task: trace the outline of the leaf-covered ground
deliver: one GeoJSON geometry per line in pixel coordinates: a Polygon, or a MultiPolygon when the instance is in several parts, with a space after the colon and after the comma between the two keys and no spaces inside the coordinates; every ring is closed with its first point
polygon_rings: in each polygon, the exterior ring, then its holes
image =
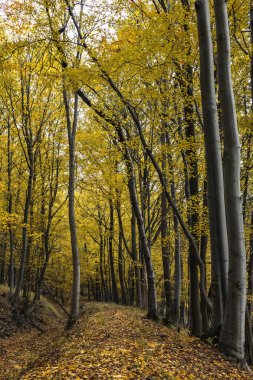
{"type": "Polygon", "coordinates": [[[36,363],[46,359],[55,348],[55,343],[59,340],[62,335],[63,328],[65,321],[60,309],[55,305],[45,299],[40,302],[34,317],[29,323],[24,323],[24,321],[13,319],[11,308],[6,295],[3,295],[1,286],[0,291],[0,380],[15,380],[19,378],[21,373],[32,365],[36,365],[36,363]],[[33,326],[37,325],[41,331],[33,326]]]}
{"type": "MultiPolygon", "coordinates": [[[[117,306],[110,304],[89,304],[85,306],[86,312],[71,332],[62,332],[59,336],[59,331],[51,336],[51,340],[49,334],[33,336],[35,347],[38,340],[45,341],[38,350],[41,356],[32,364],[32,359],[29,364],[30,369],[17,378],[25,380],[32,379],[77,379],[81,380],[88,379],[125,379],[129,380],[142,379],[150,380],[163,379],[251,379],[251,375],[247,374],[240,369],[224,359],[217,350],[195,338],[189,336],[186,331],[177,332],[162,325],[145,319],[143,313],[136,309],[117,306]]],[[[30,346],[30,354],[35,356],[34,348],[30,346]]]]}

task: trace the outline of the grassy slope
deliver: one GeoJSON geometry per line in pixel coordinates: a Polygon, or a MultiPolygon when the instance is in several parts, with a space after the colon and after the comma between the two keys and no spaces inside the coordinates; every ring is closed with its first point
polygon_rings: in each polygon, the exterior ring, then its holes
{"type": "Polygon", "coordinates": [[[51,351],[51,357],[33,368],[20,378],[24,380],[33,379],[80,379],[128,379],[144,379],[148,380],[161,379],[250,379],[250,376],[224,359],[218,351],[195,338],[189,337],[186,331],[178,332],[144,318],[142,313],[136,309],[117,306],[110,304],[97,304],[93,303],[86,306],[86,312],[71,332],[65,332],[51,351]]]}

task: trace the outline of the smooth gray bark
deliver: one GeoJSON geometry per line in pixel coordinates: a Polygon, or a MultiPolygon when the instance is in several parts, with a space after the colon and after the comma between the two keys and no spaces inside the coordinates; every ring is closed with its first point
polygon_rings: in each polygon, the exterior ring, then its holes
{"type": "Polygon", "coordinates": [[[118,291],[116,278],[114,264],[113,244],[114,232],[114,211],[112,201],[110,198],[109,203],[110,215],[109,240],[108,245],[109,255],[109,259],[111,275],[112,293],[112,299],[115,303],[119,303],[119,300],[118,291]]]}
{"type": "Polygon", "coordinates": [[[200,76],[204,129],[207,175],[208,199],[209,222],[211,249],[212,275],[212,298],[213,306],[211,331],[214,335],[219,333],[223,322],[227,290],[228,266],[228,247],[225,208],[223,176],[219,129],[218,115],[215,92],[213,51],[210,21],[210,13],[208,0],[199,0],[195,3],[197,14],[200,57],[200,76]]]}
{"type": "MultiPolygon", "coordinates": [[[[10,123],[8,123],[8,166],[7,170],[8,174],[8,213],[11,214],[12,212],[13,197],[12,194],[12,161],[11,140],[11,130],[10,123]]],[[[9,248],[10,252],[9,267],[9,279],[10,293],[10,297],[12,297],[14,290],[14,239],[12,227],[13,226],[9,225],[9,248]]]]}
{"type": "MultiPolygon", "coordinates": [[[[180,305],[181,293],[182,281],[181,258],[181,246],[179,229],[179,225],[177,217],[173,213],[174,234],[175,232],[174,245],[174,259],[175,263],[174,274],[174,281],[173,298],[172,313],[172,318],[173,322],[177,324],[179,322],[180,318],[180,305]]],[[[174,181],[172,181],[171,184],[171,194],[173,198],[175,204],[177,204],[176,201],[176,194],[174,181]]]]}
{"type": "MultiPolygon", "coordinates": [[[[187,190],[185,190],[187,202],[188,225],[190,226],[191,233],[197,245],[199,240],[199,235],[196,229],[199,223],[199,217],[196,204],[194,208],[191,204],[191,197],[195,198],[195,203],[199,199],[198,195],[199,193],[198,176],[198,160],[195,145],[196,140],[195,133],[194,107],[193,98],[193,74],[191,65],[186,64],[183,71],[184,79],[182,86],[182,92],[185,99],[184,102],[184,121],[186,125],[185,132],[185,136],[188,143],[187,149],[185,151],[186,164],[188,171],[187,180],[185,181],[187,190]]],[[[193,335],[200,336],[202,333],[202,325],[199,295],[199,276],[197,263],[194,258],[194,249],[192,243],[189,246],[189,255],[188,260],[189,264],[190,286],[190,298],[189,302],[190,320],[190,330],[193,335]]],[[[205,279],[205,271],[203,265],[203,275],[205,279]]]]}
{"type": "Polygon", "coordinates": [[[142,307],[142,297],[141,292],[140,275],[140,271],[138,257],[137,245],[136,226],[136,218],[135,213],[133,207],[132,207],[131,228],[131,241],[132,255],[134,266],[134,276],[135,292],[135,296],[136,306],[138,307],[142,307]]]}
{"type": "Polygon", "coordinates": [[[121,291],[121,301],[123,305],[127,305],[127,295],[125,286],[124,275],[124,261],[123,244],[123,240],[121,230],[119,231],[118,242],[118,268],[119,276],[121,291]]]}
{"type": "MultiPolygon", "coordinates": [[[[251,0],[250,3],[250,35],[251,51],[250,56],[251,60],[250,65],[250,76],[251,96],[251,107],[250,112],[252,117],[253,115],[253,0],[251,0]]],[[[253,212],[252,210],[250,217],[251,231],[252,231],[250,235],[250,256],[248,266],[248,293],[251,297],[253,294],[253,212]]],[[[252,309],[252,301],[248,302],[249,314],[251,317],[252,309]]],[[[251,146],[249,146],[248,149],[247,156],[247,160],[249,159],[248,154],[250,151],[251,146]]],[[[245,214],[246,204],[246,196],[245,198],[245,207],[243,211],[244,211],[245,214]]],[[[250,135],[250,140],[251,142],[252,135],[250,135]]],[[[248,172],[246,175],[248,179],[248,172]]]]}
{"type": "Polygon", "coordinates": [[[245,329],[246,289],[246,258],[242,206],[240,184],[240,145],[237,124],[234,95],[232,83],[230,63],[231,59],[230,52],[230,41],[227,8],[227,4],[225,0],[214,0],[216,28],[218,82],[219,86],[222,115],[222,120],[224,135],[224,185],[227,225],[229,253],[228,293],[224,321],[220,337],[220,345],[224,351],[240,360],[244,359],[245,329]]]}
{"type": "MultiPolygon", "coordinates": [[[[206,210],[208,206],[207,201],[207,183],[206,179],[204,179],[203,192],[203,210],[201,218],[201,222],[202,228],[201,228],[200,249],[200,255],[206,269],[206,259],[208,240],[208,233],[206,230],[206,210]]],[[[206,336],[208,335],[209,327],[209,314],[203,299],[201,297],[201,305],[202,327],[202,333],[205,337],[206,336]]],[[[206,284],[207,286],[207,282],[206,280],[206,284]]]]}
{"type": "MultiPolygon", "coordinates": [[[[174,269],[174,281],[173,298],[170,318],[173,323],[178,324],[180,320],[180,308],[181,290],[182,284],[181,251],[181,247],[179,227],[179,222],[174,212],[173,214],[174,236],[174,260],[175,264],[174,269]]],[[[175,205],[177,206],[176,190],[174,176],[174,172],[172,155],[168,152],[168,162],[169,168],[170,184],[171,196],[173,200],[175,205]]],[[[167,128],[166,135],[166,142],[169,146],[171,144],[168,130],[167,128]]],[[[188,180],[187,173],[185,173],[187,178],[185,182],[186,187],[188,187],[188,180]]],[[[185,171],[185,164],[184,169],[185,171]]]]}
{"type": "Polygon", "coordinates": [[[98,207],[98,215],[99,235],[99,269],[101,280],[102,287],[103,299],[106,302],[108,302],[108,292],[106,280],[104,273],[104,268],[103,270],[104,265],[103,261],[104,255],[104,241],[102,229],[102,217],[101,212],[99,206],[98,207]]]}
{"type": "MultiPolygon", "coordinates": [[[[249,246],[250,250],[250,255],[248,265],[248,294],[251,298],[253,296],[253,212],[252,210],[250,219],[251,227],[252,229],[251,229],[249,246]]],[[[252,314],[252,300],[248,302],[249,315],[251,316],[252,314]]]]}
{"type": "MultiPolygon", "coordinates": [[[[167,222],[168,214],[168,208],[166,195],[163,189],[162,191],[161,198],[161,238],[162,252],[163,274],[164,285],[165,299],[165,315],[164,317],[165,323],[169,323],[171,318],[172,302],[172,292],[171,279],[170,260],[169,239],[168,220],[167,222]]],[[[162,169],[166,180],[166,169],[167,157],[164,151],[162,154],[162,169]]],[[[164,132],[161,137],[161,144],[162,150],[166,142],[166,133],[164,132]]]]}
{"type": "Polygon", "coordinates": [[[64,88],[63,94],[66,116],[68,137],[69,149],[69,181],[68,185],[69,203],[69,222],[71,242],[72,257],[73,273],[72,294],[71,301],[71,309],[68,324],[69,328],[75,322],[79,315],[80,289],[80,263],[78,247],[76,224],[75,215],[75,171],[76,167],[75,154],[75,143],[77,126],[78,118],[78,96],[79,95],[75,94],[73,116],[73,123],[71,123],[70,107],[68,98],[66,90],[64,88]]]}

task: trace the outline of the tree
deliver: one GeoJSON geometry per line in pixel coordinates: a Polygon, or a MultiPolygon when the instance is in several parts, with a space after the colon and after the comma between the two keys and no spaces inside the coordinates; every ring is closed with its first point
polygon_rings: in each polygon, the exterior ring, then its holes
{"type": "Polygon", "coordinates": [[[199,43],[200,49],[200,76],[204,129],[207,171],[208,205],[211,246],[212,270],[212,300],[213,304],[212,321],[212,334],[219,334],[223,321],[227,290],[228,262],[228,247],[225,209],[223,176],[219,129],[215,91],[213,54],[211,32],[209,6],[207,1],[198,1],[195,3],[197,12],[198,20],[199,43]]]}
{"type": "Polygon", "coordinates": [[[222,116],[222,122],[224,134],[224,185],[227,225],[229,253],[228,295],[223,326],[221,331],[220,342],[221,346],[230,354],[240,359],[244,359],[245,329],[246,287],[246,259],[243,220],[240,184],[240,145],[237,125],[235,105],[231,75],[230,62],[230,42],[228,21],[227,8],[226,2],[221,0],[214,1],[215,9],[216,30],[217,46],[217,57],[218,79],[220,93],[222,116]]]}
{"type": "Polygon", "coordinates": [[[75,149],[76,133],[78,121],[78,96],[79,95],[75,94],[74,101],[73,122],[71,124],[71,118],[69,100],[66,88],[63,89],[63,94],[66,116],[68,137],[69,149],[69,183],[68,187],[69,209],[69,221],[71,241],[72,256],[73,266],[73,281],[72,290],[71,309],[68,324],[69,328],[75,322],[79,315],[80,283],[80,263],[78,247],[77,234],[75,216],[75,173],[76,169],[75,158],[75,149]]]}

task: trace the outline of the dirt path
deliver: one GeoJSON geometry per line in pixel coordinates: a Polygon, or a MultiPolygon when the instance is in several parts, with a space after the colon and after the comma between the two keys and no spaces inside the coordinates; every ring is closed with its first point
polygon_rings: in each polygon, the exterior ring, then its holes
{"type": "Polygon", "coordinates": [[[74,379],[78,380],[91,379],[124,379],[129,380],[144,379],[148,380],[163,379],[194,379],[198,380],[205,379],[251,379],[250,375],[244,373],[241,369],[234,366],[223,358],[217,350],[195,338],[189,337],[186,331],[178,332],[144,318],[142,313],[136,309],[116,306],[109,304],[87,304],[87,315],[83,316],[71,332],[62,334],[61,339],[57,341],[57,346],[49,347],[47,357],[39,363],[37,362],[35,367],[22,376],[22,380],[37,379],[74,379]]]}

